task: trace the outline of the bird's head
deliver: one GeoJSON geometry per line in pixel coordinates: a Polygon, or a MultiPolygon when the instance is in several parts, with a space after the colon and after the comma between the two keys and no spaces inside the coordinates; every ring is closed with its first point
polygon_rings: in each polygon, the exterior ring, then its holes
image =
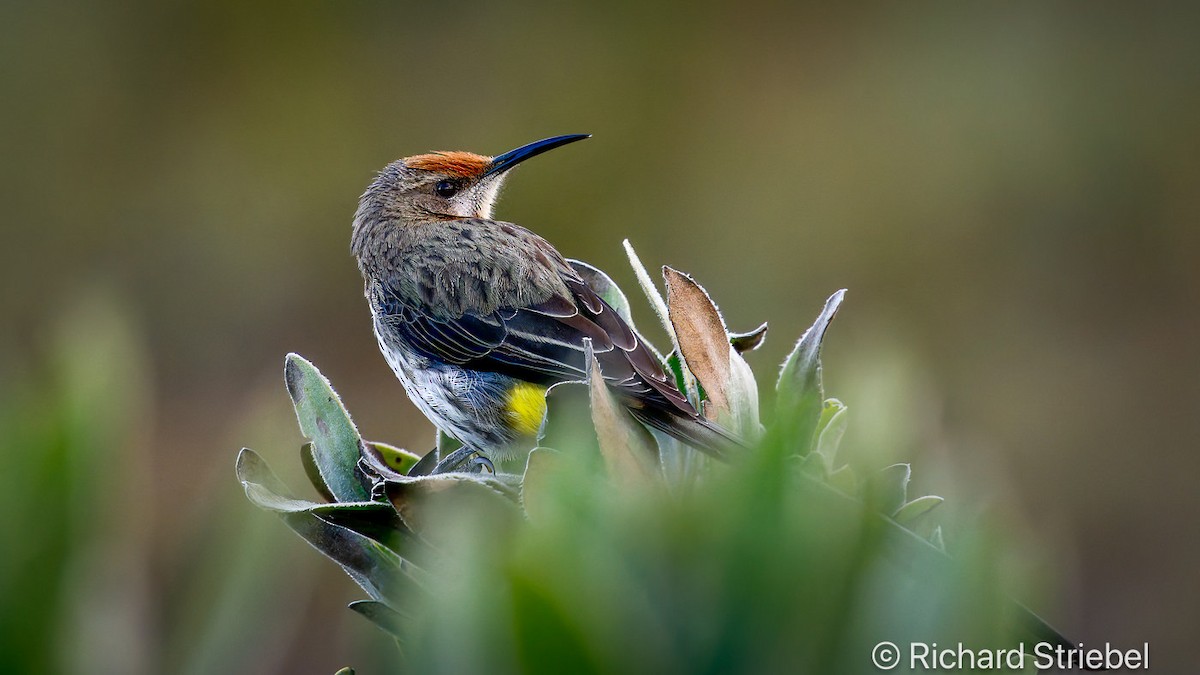
{"type": "Polygon", "coordinates": [[[385,167],[361,198],[356,223],[364,217],[401,224],[413,224],[426,221],[471,218],[490,218],[500,188],[509,170],[524,160],[557,147],[590,137],[584,133],[543,139],[493,157],[458,151],[429,153],[404,158],[385,167]]]}

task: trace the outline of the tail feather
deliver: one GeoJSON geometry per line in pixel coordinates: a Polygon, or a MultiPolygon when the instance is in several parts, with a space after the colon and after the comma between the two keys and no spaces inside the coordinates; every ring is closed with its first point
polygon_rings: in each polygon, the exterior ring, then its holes
{"type": "Polygon", "coordinates": [[[686,417],[661,409],[646,407],[630,407],[630,413],[639,421],[672,437],[688,445],[719,459],[728,460],[730,448],[746,446],[746,442],[735,434],[715,423],[702,417],[686,417]]]}

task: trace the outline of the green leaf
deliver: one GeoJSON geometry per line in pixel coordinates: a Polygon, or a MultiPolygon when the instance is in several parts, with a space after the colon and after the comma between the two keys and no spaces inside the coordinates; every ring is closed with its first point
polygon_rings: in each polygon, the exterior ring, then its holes
{"type": "Polygon", "coordinates": [[[765,322],[752,331],[741,333],[730,333],[729,335],[731,346],[739,353],[743,353],[757,349],[765,340],[769,325],[765,322]]]}
{"type": "Polygon", "coordinates": [[[405,481],[387,481],[384,486],[387,497],[408,528],[421,535],[449,534],[434,531],[430,525],[441,511],[471,509],[476,513],[486,513],[504,527],[511,527],[520,519],[517,503],[520,476],[514,477],[514,483],[507,483],[503,475],[449,473],[412,478],[405,481]]]}
{"type": "Polygon", "coordinates": [[[395,602],[401,599],[412,585],[413,576],[405,573],[411,569],[398,554],[381,543],[347,528],[333,524],[309,512],[281,513],[287,525],[319,551],[339,564],[348,575],[374,599],[395,602]]]}
{"type": "Polygon", "coordinates": [[[413,582],[412,566],[406,564],[398,554],[381,543],[349,528],[332,522],[331,514],[359,511],[385,516],[388,505],[380,502],[322,504],[286,497],[287,489],[256,452],[245,448],[238,455],[237,472],[249,499],[262,508],[278,513],[289,527],[320,552],[336,562],[374,599],[396,601],[413,582]]]}
{"type": "Polygon", "coordinates": [[[350,417],[327,379],[309,362],[293,352],[286,357],[285,376],[288,391],[293,401],[302,433],[312,441],[312,455],[320,478],[336,501],[364,501],[370,499],[369,483],[357,468],[361,439],[350,417]]]}
{"type": "Polygon", "coordinates": [[[694,484],[709,464],[709,456],[656,429],[649,428],[658,448],[659,461],[662,473],[670,486],[680,488],[694,484]]]}
{"type": "Polygon", "coordinates": [[[733,424],[733,431],[740,435],[745,441],[753,442],[762,437],[762,418],[758,417],[758,381],[746,360],[738,352],[733,352],[730,357],[730,393],[735,404],[732,409],[736,412],[736,420],[733,424]]]}
{"type": "Polygon", "coordinates": [[[316,506],[315,502],[299,500],[293,498],[279,496],[291,494],[286,486],[277,476],[262,457],[254,451],[248,448],[242,448],[237,457],[235,467],[238,480],[244,484],[254,484],[265,489],[264,497],[274,497],[278,499],[266,499],[261,503],[255,499],[255,495],[248,495],[256,505],[269,510],[288,510],[292,508],[289,504],[296,502],[316,506]]]}
{"type": "Polygon", "coordinates": [[[343,667],[334,673],[334,675],[355,675],[354,669],[350,667],[343,667]]]}
{"type": "Polygon", "coordinates": [[[329,502],[334,502],[336,500],[321,476],[313,452],[311,443],[306,443],[301,446],[300,450],[301,462],[304,469],[305,473],[313,487],[318,491],[322,498],[329,502]]]}
{"type": "Polygon", "coordinates": [[[677,388],[684,394],[692,405],[698,409],[705,396],[703,388],[697,380],[684,368],[683,361],[678,349],[673,349],[663,362],[665,371],[673,377],[677,388]]]}
{"type": "Polygon", "coordinates": [[[795,458],[799,463],[800,469],[803,475],[815,480],[827,481],[828,471],[827,467],[822,457],[814,452],[807,455],[795,458]]]}
{"type": "Polygon", "coordinates": [[[832,398],[825,400],[817,429],[817,439],[815,452],[824,458],[831,471],[836,464],[838,448],[846,429],[848,418],[846,406],[837,399],[832,398]]]}
{"type": "Polygon", "coordinates": [[[676,342],[666,303],[656,287],[647,270],[636,253],[628,239],[622,243],[638,283],[660,321],[664,329],[671,338],[672,344],[676,342]]]}
{"type": "Polygon", "coordinates": [[[908,502],[899,507],[892,515],[893,519],[902,525],[909,526],[920,518],[945,501],[942,497],[933,495],[927,495],[908,502]]]}
{"type": "Polygon", "coordinates": [[[733,351],[730,358],[730,373],[728,387],[730,398],[733,403],[734,419],[729,423],[730,429],[747,441],[752,442],[762,437],[763,429],[760,417],[759,395],[757,381],[752,369],[740,353],[733,351]]]}
{"type": "Polygon", "coordinates": [[[940,551],[945,552],[946,548],[944,540],[942,528],[939,524],[934,529],[929,539],[929,542],[940,551]]]}
{"type": "MultiPolygon", "coordinates": [[[[285,516],[304,514],[312,515],[330,524],[345,528],[383,545],[402,557],[428,553],[419,549],[421,545],[412,535],[392,506],[386,502],[346,502],[322,504],[286,497],[260,483],[243,478],[242,482],[248,499],[258,507],[285,516]]],[[[308,542],[321,550],[316,542],[308,542]]],[[[412,569],[413,576],[420,574],[412,569]]]]}
{"type": "Polygon", "coordinates": [[[874,477],[871,494],[868,496],[875,508],[885,514],[894,514],[907,500],[907,487],[911,477],[911,465],[904,463],[899,463],[884,468],[874,477]]]}
{"type": "Polygon", "coordinates": [[[244,447],[237,457],[237,474],[250,501],[260,508],[280,514],[309,513],[332,523],[381,542],[404,534],[404,525],[388,502],[378,501],[318,503],[289,496],[290,492],[257,452],[244,447]]]}
{"type": "Polygon", "coordinates": [[[859,487],[858,476],[850,465],[844,465],[828,475],[827,482],[832,486],[849,496],[858,496],[859,487]]]}
{"type": "Polygon", "coordinates": [[[348,608],[364,617],[389,634],[398,639],[402,638],[403,626],[407,616],[386,603],[370,600],[362,600],[349,603],[348,608]]]}
{"type": "Polygon", "coordinates": [[[422,458],[418,455],[405,449],[392,446],[381,442],[365,441],[366,445],[377,454],[384,464],[398,473],[405,474],[422,458]]]}
{"type": "Polygon", "coordinates": [[[784,363],[777,385],[776,417],[772,434],[782,443],[787,444],[800,454],[806,454],[810,451],[824,400],[820,355],[823,338],[844,297],[846,290],[842,289],[831,295],[814,324],[806,331],[784,363]]]}

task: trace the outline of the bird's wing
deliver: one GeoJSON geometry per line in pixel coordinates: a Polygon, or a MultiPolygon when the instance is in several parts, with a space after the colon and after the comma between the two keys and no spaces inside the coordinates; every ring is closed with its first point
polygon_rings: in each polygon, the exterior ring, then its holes
{"type": "Polygon", "coordinates": [[[716,455],[739,440],[702,417],[677,388],[647,344],[548,242],[518,225],[496,221],[464,220],[426,223],[409,230],[397,230],[396,236],[405,238],[390,249],[385,261],[386,278],[368,273],[368,295],[381,340],[393,340],[426,357],[476,370],[501,373],[546,386],[587,379],[585,340],[590,340],[603,378],[632,414],[644,423],[716,455]]]}
{"type": "Polygon", "coordinates": [[[425,357],[474,369],[502,373],[521,379],[546,385],[586,379],[584,340],[589,338],[605,381],[633,407],[655,407],[683,417],[697,417],[697,412],[673,384],[650,349],[629,325],[576,274],[563,276],[567,294],[555,294],[545,300],[522,307],[502,307],[488,314],[465,313],[456,317],[439,317],[422,307],[420,302],[376,280],[367,290],[376,319],[388,333],[425,357]]]}

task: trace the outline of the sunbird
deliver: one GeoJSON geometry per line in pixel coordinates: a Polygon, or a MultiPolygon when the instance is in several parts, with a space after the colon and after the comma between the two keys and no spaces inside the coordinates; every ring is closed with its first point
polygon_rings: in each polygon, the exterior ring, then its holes
{"type": "Polygon", "coordinates": [[[493,206],[510,170],[528,158],[589,137],[586,133],[545,138],[493,157],[458,151],[421,154],[400,159],[383,168],[361,196],[354,218],[351,249],[361,271],[380,349],[412,401],[438,429],[498,463],[518,459],[534,445],[546,414],[546,390],[557,383],[586,380],[585,341],[589,339],[604,382],[632,417],[698,449],[721,457],[738,439],[700,414],[680,391],[642,337],[587,284],[574,265],[541,236],[517,224],[493,219],[493,206]]]}

